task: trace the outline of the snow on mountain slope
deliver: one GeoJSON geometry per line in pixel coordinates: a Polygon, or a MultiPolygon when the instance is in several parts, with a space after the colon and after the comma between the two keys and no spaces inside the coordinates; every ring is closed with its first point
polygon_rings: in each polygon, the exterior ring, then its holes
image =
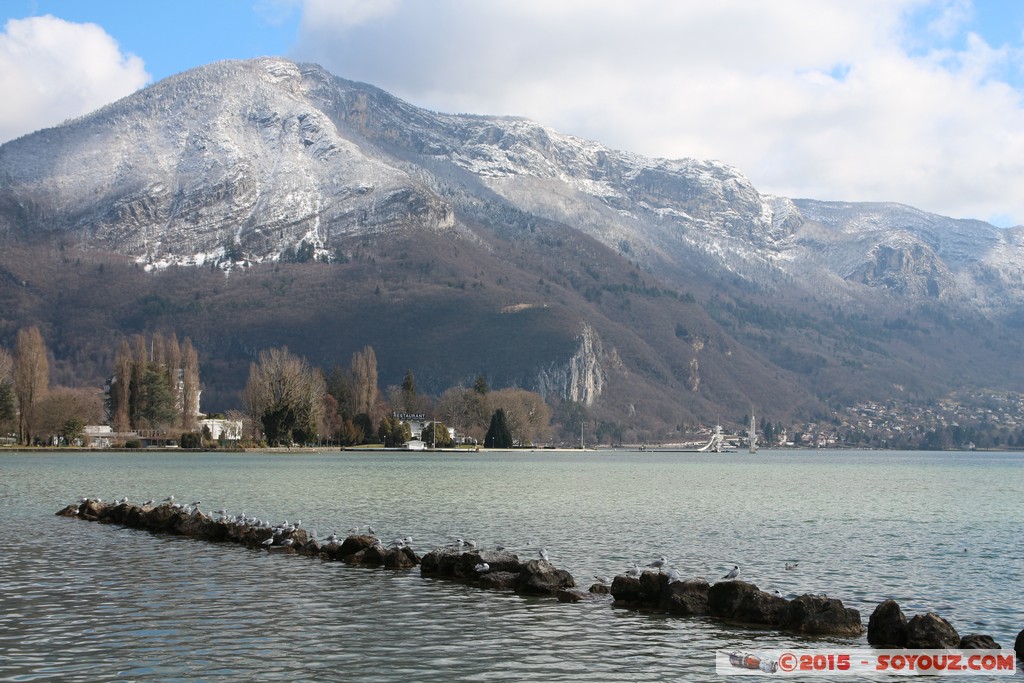
{"type": "Polygon", "coordinates": [[[583,232],[656,274],[671,279],[724,271],[763,289],[798,287],[842,300],[867,300],[880,292],[909,301],[938,300],[991,311],[1024,306],[1024,238],[1019,230],[1001,230],[982,222],[953,220],[895,204],[854,204],[762,196],[738,170],[716,161],[651,159],[566,135],[522,118],[441,114],[420,109],[371,86],[343,80],[314,65],[299,65],[276,57],[239,62],[221,62],[171,77],[83,118],[0,146],[0,234],[29,237],[54,235],[77,246],[122,251],[149,265],[277,260],[304,244],[325,258],[333,258],[336,238],[406,228],[451,232],[453,238],[471,235],[459,216],[473,212],[479,223],[488,223],[496,203],[583,232]]]}

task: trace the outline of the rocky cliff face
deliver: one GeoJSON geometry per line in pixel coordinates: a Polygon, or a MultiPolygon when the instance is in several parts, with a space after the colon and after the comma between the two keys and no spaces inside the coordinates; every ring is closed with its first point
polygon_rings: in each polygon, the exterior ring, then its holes
{"type": "Polygon", "coordinates": [[[553,365],[539,371],[536,386],[542,396],[575,402],[590,407],[601,397],[608,378],[609,370],[620,372],[625,369],[614,348],[606,350],[603,342],[595,330],[589,324],[584,324],[577,339],[578,345],[574,353],[566,362],[553,365]]]}

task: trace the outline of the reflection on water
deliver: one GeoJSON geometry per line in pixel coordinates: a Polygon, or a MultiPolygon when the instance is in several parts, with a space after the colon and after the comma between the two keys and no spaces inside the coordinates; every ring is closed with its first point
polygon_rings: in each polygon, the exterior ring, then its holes
{"type": "MultiPolygon", "coordinates": [[[[756,456],[607,452],[576,454],[530,453],[461,455],[336,453],[302,456],[146,454],[0,456],[0,679],[9,680],[425,680],[713,680],[715,649],[824,645],[782,633],[741,629],[702,619],[682,619],[611,609],[605,602],[570,605],[420,578],[420,573],[358,568],[54,517],[54,512],[80,496],[203,499],[204,507],[301,522],[322,536],[371,523],[385,539],[412,535],[420,553],[462,536],[485,546],[503,543],[528,558],[544,545],[554,562],[588,586],[593,574],[619,574],[631,560],[644,564],[663,554],[684,574],[716,579],[737,563],[745,579],[768,591],[826,593],[861,611],[864,622],[878,601],[893,596],[909,615],[933,609],[962,632],[985,632],[1008,648],[1024,623],[1016,598],[1024,587],[1024,549],[1019,534],[1024,496],[1024,458],[1008,454],[816,453],[764,451],[756,456]]],[[[864,646],[863,638],[831,642],[864,646]]]]}

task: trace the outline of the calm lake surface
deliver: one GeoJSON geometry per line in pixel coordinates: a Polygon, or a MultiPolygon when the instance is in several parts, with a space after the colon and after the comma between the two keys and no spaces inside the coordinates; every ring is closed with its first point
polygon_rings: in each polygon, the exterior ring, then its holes
{"type": "Polygon", "coordinates": [[[81,497],[202,500],[202,508],[295,522],[324,536],[371,524],[384,540],[411,535],[419,555],[462,536],[488,548],[500,543],[529,559],[542,547],[585,588],[596,574],[622,574],[632,560],[644,565],[663,553],[682,574],[717,579],[736,563],[743,578],[768,591],[826,593],[861,611],[863,623],[880,600],[895,598],[908,616],[935,610],[963,634],[988,632],[1006,649],[1024,625],[1024,455],[1004,453],[761,451],[758,455],[630,452],[624,451],[448,454],[332,453],[292,455],[240,454],[0,454],[0,681],[350,680],[723,680],[714,673],[715,649],[866,647],[866,639],[805,640],[780,632],[741,629],[702,619],[685,619],[613,609],[606,602],[565,604],[421,578],[419,571],[376,570],[172,537],[54,516],[56,511],[81,497]]]}

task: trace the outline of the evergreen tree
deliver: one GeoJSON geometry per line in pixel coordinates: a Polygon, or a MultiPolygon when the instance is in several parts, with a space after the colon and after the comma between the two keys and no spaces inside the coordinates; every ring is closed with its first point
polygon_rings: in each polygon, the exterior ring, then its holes
{"type": "Polygon", "coordinates": [[[177,413],[174,394],[168,385],[166,374],[163,369],[151,363],[143,374],[138,394],[138,420],[137,427],[160,429],[171,425],[176,421],[177,413]]]}
{"type": "Polygon", "coordinates": [[[414,376],[411,369],[407,369],[401,389],[401,403],[400,412],[412,413],[417,412],[418,403],[417,402],[417,393],[414,376]]]}
{"type": "Polygon", "coordinates": [[[374,433],[373,424],[372,419],[368,413],[357,413],[352,419],[353,427],[360,435],[358,443],[367,443],[374,433]]]}
{"type": "Polygon", "coordinates": [[[447,427],[442,423],[438,422],[429,422],[424,428],[421,439],[424,443],[432,447],[448,448],[454,445],[453,441],[447,427]]]}
{"type": "Polygon", "coordinates": [[[507,424],[505,411],[500,408],[493,413],[488,431],[485,436],[484,443],[485,447],[490,448],[513,448],[513,443],[512,436],[507,424]]]}

